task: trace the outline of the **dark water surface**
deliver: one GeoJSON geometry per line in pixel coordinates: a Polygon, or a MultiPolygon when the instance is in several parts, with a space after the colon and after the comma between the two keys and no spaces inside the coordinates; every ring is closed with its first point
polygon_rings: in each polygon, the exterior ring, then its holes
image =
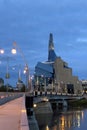
{"type": "Polygon", "coordinates": [[[40,114],[36,115],[36,119],[37,119],[39,125],[39,129],[42,130],[87,130],[87,109],[80,110],[80,109],[78,110],[70,110],[59,112],[57,112],[53,114],[40,114]]]}

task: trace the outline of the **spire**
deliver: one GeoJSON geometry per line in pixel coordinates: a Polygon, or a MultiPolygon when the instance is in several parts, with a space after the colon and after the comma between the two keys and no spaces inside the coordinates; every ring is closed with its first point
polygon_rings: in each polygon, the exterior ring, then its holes
{"type": "Polygon", "coordinates": [[[53,38],[53,34],[51,32],[49,38],[48,53],[48,61],[55,61],[55,60],[57,57],[55,53],[54,48],[53,38]]]}
{"type": "Polygon", "coordinates": [[[54,46],[53,39],[53,35],[54,34],[50,33],[49,40],[49,50],[54,50],[54,46]]]}

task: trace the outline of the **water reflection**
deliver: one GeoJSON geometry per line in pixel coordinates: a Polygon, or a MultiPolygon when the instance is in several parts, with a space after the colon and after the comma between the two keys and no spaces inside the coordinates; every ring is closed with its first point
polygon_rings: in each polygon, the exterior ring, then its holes
{"type": "Polygon", "coordinates": [[[63,112],[59,112],[52,114],[44,114],[36,115],[37,121],[39,122],[39,126],[40,130],[83,130],[87,129],[87,125],[86,120],[87,122],[87,115],[86,117],[87,113],[87,110],[68,110],[70,111],[63,112]]]}

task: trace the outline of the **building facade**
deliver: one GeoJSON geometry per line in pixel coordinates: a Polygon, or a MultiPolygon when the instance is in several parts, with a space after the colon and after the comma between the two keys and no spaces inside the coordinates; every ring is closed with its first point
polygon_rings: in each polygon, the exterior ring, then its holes
{"type": "Polygon", "coordinates": [[[82,83],[83,93],[87,94],[87,80],[81,80],[82,83]]]}
{"type": "Polygon", "coordinates": [[[72,74],[72,70],[69,66],[68,68],[68,64],[65,62],[59,57],[55,60],[54,65],[55,75],[55,79],[56,87],[57,91],[60,91],[61,92],[74,94],[75,93],[80,94],[82,91],[82,85],[77,76],[73,76],[72,74]]]}
{"type": "Polygon", "coordinates": [[[40,87],[38,88],[42,88],[42,85],[46,92],[46,90],[49,90],[55,91],[61,93],[80,94],[82,93],[82,85],[77,76],[73,76],[72,71],[72,70],[69,66],[68,68],[68,63],[63,60],[62,59],[62,58],[57,56],[54,50],[54,48],[53,37],[52,32],[49,37],[48,54],[48,60],[45,62],[38,62],[36,66],[35,67],[35,86],[40,87]]]}

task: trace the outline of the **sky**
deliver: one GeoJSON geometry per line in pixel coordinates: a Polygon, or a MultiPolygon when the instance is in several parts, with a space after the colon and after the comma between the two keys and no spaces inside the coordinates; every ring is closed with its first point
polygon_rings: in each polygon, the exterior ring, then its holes
{"type": "Polygon", "coordinates": [[[49,34],[52,33],[53,35],[55,50],[56,54],[62,58],[63,60],[67,62],[69,67],[71,67],[73,71],[73,75],[75,75],[79,77],[79,79],[87,79],[87,59],[86,61],[87,53],[87,0],[35,0],[0,0],[0,48],[4,48],[5,52],[3,56],[4,58],[0,55],[0,77],[4,74],[6,69],[7,59],[9,56],[9,66],[15,66],[19,69],[19,66],[24,66],[25,62],[23,58],[23,54],[25,58],[29,67],[29,68],[31,75],[34,71],[34,68],[38,61],[42,62],[47,60],[48,56],[48,48],[49,34]],[[14,57],[11,53],[11,49],[13,48],[13,44],[14,40],[17,44],[17,48],[20,48],[21,52],[20,54],[20,50],[14,57]]]}

